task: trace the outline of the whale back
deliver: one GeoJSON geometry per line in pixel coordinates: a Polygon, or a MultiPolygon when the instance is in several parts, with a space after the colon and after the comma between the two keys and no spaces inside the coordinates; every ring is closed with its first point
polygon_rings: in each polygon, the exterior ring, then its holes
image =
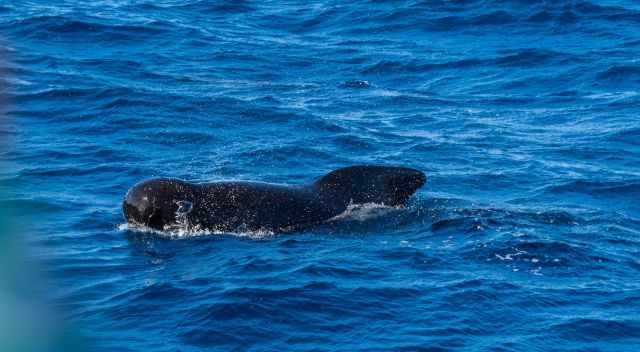
{"type": "Polygon", "coordinates": [[[426,176],[421,171],[409,168],[399,167],[360,165],[362,166],[352,166],[335,170],[321,177],[312,184],[323,198],[335,200],[339,199],[346,204],[353,203],[375,203],[393,206],[404,205],[413,193],[426,183],[426,176]]]}

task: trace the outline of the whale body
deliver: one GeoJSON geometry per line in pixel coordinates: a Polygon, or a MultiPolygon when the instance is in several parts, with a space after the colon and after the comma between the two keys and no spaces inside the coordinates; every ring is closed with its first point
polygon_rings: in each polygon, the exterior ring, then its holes
{"type": "Polygon", "coordinates": [[[343,168],[333,171],[306,185],[289,185],[242,181],[227,181],[204,183],[192,183],[178,179],[164,178],[150,179],[137,184],[128,191],[123,202],[124,217],[129,224],[143,226],[162,231],[188,226],[197,229],[227,232],[264,230],[276,232],[296,230],[319,224],[345,211],[350,204],[376,203],[391,206],[404,206],[413,193],[426,183],[426,176],[421,171],[403,167],[375,166],[360,165],[343,168]]]}

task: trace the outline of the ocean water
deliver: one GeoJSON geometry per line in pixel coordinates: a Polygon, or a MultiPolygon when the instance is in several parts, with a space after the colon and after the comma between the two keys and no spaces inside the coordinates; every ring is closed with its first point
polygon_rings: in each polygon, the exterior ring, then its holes
{"type": "Polygon", "coordinates": [[[0,1],[0,62],[2,107],[2,203],[27,230],[23,237],[48,278],[47,302],[78,328],[97,351],[588,351],[638,351],[640,343],[640,4],[635,1],[520,1],[516,0],[410,1],[108,1],[0,1]],[[166,176],[198,181],[237,179],[297,184],[350,164],[402,165],[423,170],[429,179],[404,210],[360,205],[327,224],[294,233],[153,233],[128,230],[120,206],[128,187],[148,177],[166,176]]]}

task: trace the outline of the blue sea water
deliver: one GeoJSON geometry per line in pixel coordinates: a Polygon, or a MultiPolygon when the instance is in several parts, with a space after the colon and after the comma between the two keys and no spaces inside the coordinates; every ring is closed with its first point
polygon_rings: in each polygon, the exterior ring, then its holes
{"type": "Polygon", "coordinates": [[[51,281],[46,300],[83,331],[97,351],[284,351],[638,351],[640,343],[640,3],[634,1],[530,1],[508,0],[420,1],[199,1],[195,0],[11,1],[0,1],[0,66],[4,115],[0,135],[10,146],[2,152],[2,205],[28,226],[27,242],[51,281]],[[403,165],[423,170],[429,178],[405,210],[363,205],[328,224],[291,234],[249,233],[226,234],[188,233],[161,234],[132,231],[122,224],[121,201],[128,188],[147,177],[168,176],[197,181],[240,179],[284,183],[306,183],[330,170],[353,164],[403,165]]]}

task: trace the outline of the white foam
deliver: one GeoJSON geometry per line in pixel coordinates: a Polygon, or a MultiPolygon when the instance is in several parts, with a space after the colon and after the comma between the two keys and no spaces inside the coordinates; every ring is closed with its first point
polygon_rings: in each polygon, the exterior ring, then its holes
{"type": "Polygon", "coordinates": [[[254,239],[260,239],[274,235],[273,231],[264,229],[256,230],[248,230],[245,228],[240,227],[233,232],[214,229],[203,229],[199,227],[181,224],[177,226],[168,227],[161,231],[141,225],[127,223],[123,223],[118,226],[119,231],[129,231],[154,234],[162,237],[174,239],[181,239],[205,236],[211,236],[215,235],[222,236],[227,236],[246,237],[254,239]]]}
{"type": "Polygon", "coordinates": [[[383,216],[396,210],[401,209],[401,207],[394,207],[377,203],[371,203],[353,204],[353,203],[348,205],[346,210],[340,214],[339,214],[328,220],[329,222],[338,221],[358,221],[362,222],[383,216]]]}
{"type": "Polygon", "coordinates": [[[495,253],[494,252],[495,257],[501,260],[502,261],[511,261],[515,259],[513,258],[521,255],[526,254],[528,252],[515,248],[516,252],[514,253],[508,253],[504,255],[505,256],[495,253]]]}

